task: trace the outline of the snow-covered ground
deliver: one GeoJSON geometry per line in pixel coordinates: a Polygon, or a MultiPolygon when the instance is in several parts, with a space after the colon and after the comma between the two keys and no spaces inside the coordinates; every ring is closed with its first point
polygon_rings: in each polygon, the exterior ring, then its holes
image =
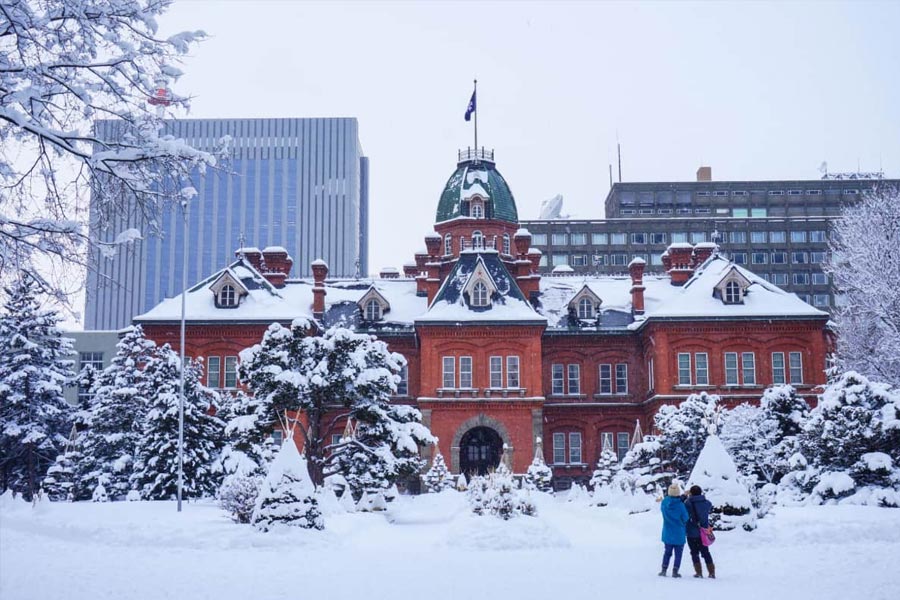
{"type": "Polygon", "coordinates": [[[508,520],[469,515],[463,494],[451,492],[398,499],[387,513],[333,515],[326,518],[326,530],[262,534],[232,522],[212,503],[187,503],[180,515],[171,502],[40,504],[36,507],[4,498],[0,506],[0,598],[7,600],[60,598],[79,599],[183,599],[363,598],[370,600],[424,596],[430,600],[466,597],[520,599],[641,597],[673,597],[745,599],[895,599],[900,593],[900,510],[850,506],[782,508],[760,522],[757,532],[722,532],[713,548],[719,580],[693,580],[689,557],[683,565],[684,580],[657,577],[662,550],[658,512],[630,516],[613,509],[593,508],[552,497],[538,497],[539,517],[508,520]]]}

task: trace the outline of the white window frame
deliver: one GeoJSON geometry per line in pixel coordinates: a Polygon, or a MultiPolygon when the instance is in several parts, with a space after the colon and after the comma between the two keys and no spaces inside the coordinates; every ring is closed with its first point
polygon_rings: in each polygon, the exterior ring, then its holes
{"type": "Polygon", "coordinates": [[[490,383],[490,388],[497,389],[502,388],[503,380],[503,356],[490,356],[489,359],[490,383]]]}
{"type": "Polygon", "coordinates": [[[627,453],[629,449],[630,443],[630,434],[627,432],[618,432],[616,438],[616,451],[618,460],[621,461],[627,453]]]}
{"type": "Polygon", "coordinates": [[[564,395],[565,391],[565,365],[559,363],[551,364],[551,395],[564,395]]]}
{"type": "Polygon", "coordinates": [[[803,375],[802,352],[795,351],[789,353],[789,366],[790,384],[803,384],[803,375]]]}
{"type": "Polygon", "coordinates": [[[368,321],[377,321],[381,319],[381,306],[379,302],[374,298],[370,298],[366,303],[365,318],[368,321]]]}
{"type": "Polygon", "coordinates": [[[238,365],[238,356],[226,356],[224,362],[224,378],[223,387],[226,389],[233,389],[237,387],[238,381],[237,373],[238,365]]]}
{"type": "Polygon", "coordinates": [[[655,382],[654,381],[654,361],[651,357],[648,362],[647,370],[648,376],[648,391],[653,391],[655,382]]]}
{"type": "Polygon", "coordinates": [[[709,367],[708,354],[704,352],[699,352],[694,354],[694,369],[696,386],[709,386],[709,367]]]}
{"type": "Polygon", "coordinates": [[[566,452],[566,436],[565,432],[555,432],[553,435],[553,456],[554,464],[565,464],[566,452]]]}
{"type": "Polygon", "coordinates": [[[615,373],[615,395],[624,395],[628,394],[628,363],[617,363],[615,373]]]}
{"type": "Polygon", "coordinates": [[[484,250],[484,236],[482,232],[478,230],[472,232],[472,250],[484,250]]]}
{"type": "Polygon", "coordinates": [[[219,302],[222,307],[232,307],[236,306],[235,300],[236,296],[236,289],[230,284],[226,284],[221,288],[219,302]]]}
{"type": "Polygon", "coordinates": [[[488,299],[489,297],[487,285],[481,281],[476,281],[472,288],[472,305],[478,307],[483,307],[488,305],[488,299]]]}
{"type": "Polygon", "coordinates": [[[602,395],[612,395],[614,387],[613,376],[613,369],[612,364],[606,363],[598,365],[599,384],[598,387],[598,393],[602,395]],[[604,381],[608,391],[603,391],[604,387],[604,381]],[[606,372],[604,375],[604,369],[606,372]]]}
{"type": "Polygon", "coordinates": [[[677,357],[678,373],[678,386],[688,386],[692,385],[691,354],[686,352],[682,353],[678,353],[677,357]]]}
{"type": "Polygon", "coordinates": [[[569,432],[568,437],[569,446],[568,451],[568,464],[582,464],[582,436],[581,432],[573,431],[574,432],[569,432]]]}
{"type": "Polygon", "coordinates": [[[741,303],[741,290],[740,286],[737,282],[732,280],[726,283],[725,288],[724,300],[726,304],[737,304],[741,303]]]}
{"type": "Polygon", "coordinates": [[[511,255],[511,243],[509,234],[505,233],[503,235],[502,242],[503,246],[502,247],[502,253],[505,255],[511,255]]]}
{"type": "Polygon", "coordinates": [[[772,352],[772,376],[773,384],[785,384],[786,382],[785,356],[784,352],[772,352]]]}
{"type": "Polygon", "coordinates": [[[444,356],[442,359],[442,387],[446,389],[454,389],[456,386],[456,364],[455,357],[451,356],[444,356]]]}
{"type": "Polygon", "coordinates": [[[741,359],[742,381],[744,386],[756,385],[756,369],[755,352],[741,352],[741,359]]]}
{"type": "Polygon", "coordinates": [[[506,380],[507,388],[514,389],[520,388],[521,386],[519,363],[519,356],[506,356],[506,364],[507,374],[506,380]]]}
{"type": "Polygon", "coordinates": [[[735,386],[739,385],[740,378],[738,356],[738,352],[724,352],[724,359],[725,385],[730,386],[735,386]],[[730,361],[733,365],[729,365],[730,361]]]}
{"type": "Polygon", "coordinates": [[[580,364],[575,363],[567,364],[567,370],[566,374],[567,392],[568,395],[575,395],[581,393],[580,378],[580,364]]]}
{"type": "Polygon", "coordinates": [[[579,319],[594,319],[594,304],[589,297],[583,297],[578,301],[577,313],[579,319]]]}
{"type": "Polygon", "coordinates": [[[459,356],[459,385],[460,389],[473,389],[473,362],[471,356],[459,356]]]}
{"type": "Polygon", "coordinates": [[[209,356],[207,359],[207,371],[206,386],[210,388],[219,388],[221,383],[222,360],[220,356],[209,356]],[[215,364],[215,368],[213,368],[213,364],[215,364]]]}
{"type": "Polygon", "coordinates": [[[446,234],[444,238],[444,256],[448,256],[452,254],[452,237],[450,234],[446,234]]]}

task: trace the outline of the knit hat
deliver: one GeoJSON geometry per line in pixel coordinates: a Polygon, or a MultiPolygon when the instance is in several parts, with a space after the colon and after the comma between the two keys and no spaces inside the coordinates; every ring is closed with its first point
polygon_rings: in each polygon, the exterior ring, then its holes
{"type": "Polygon", "coordinates": [[[672,483],[668,488],[668,495],[673,497],[677,497],[681,496],[681,489],[677,483],[672,483]]]}
{"type": "Polygon", "coordinates": [[[690,494],[693,496],[698,496],[703,494],[703,492],[699,485],[695,485],[690,488],[690,494]]]}

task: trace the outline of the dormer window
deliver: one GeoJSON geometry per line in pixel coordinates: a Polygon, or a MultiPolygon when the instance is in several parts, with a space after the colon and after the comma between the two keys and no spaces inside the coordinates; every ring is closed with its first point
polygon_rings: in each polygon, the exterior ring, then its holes
{"type": "Polygon", "coordinates": [[[489,296],[487,286],[481,281],[475,283],[472,293],[472,305],[479,307],[487,306],[489,296]]]}
{"type": "Polygon", "coordinates": [[[368,300],[365,306],[365,319],[368,321],[376,321],[380,320],[382,315],[380,303],[374,298],[368,300]]]}
{"type": "Polygon", "coordinates": [[[594,319],[594,309],[595,311],[594,303],[589,297],[582,297],[579,301],[577,310],[578,318],[581,319],[594,319]]]}
{"type": "Polygon", "coordinates": [[[484,208],[482,202],[479,200],[472,200],[471,207],[470,211],[473,218],[479,219],[483,218],[484,214],[484,208]]]}
{"type": "Polygon", "coordinates": [[[219,294],[219,304],[223,307],[233,307],[237,306],[237,299],[235,289],[232,285],[225,284],[222,288],[219,294]]]}
{"type": "Polygon", "coordinates": [[[729,281],[725,287],[724,302],[727,304],[737,304],[741,303],[742,295],[740,285],[735,281],[729,281]]]}
{"type": "Polygon", "coordinates": [[[510,237],[509,234],[503,234],[502,249],[502,253],[505,255],[510,255],[511,251],[510,237]]]}
{"type": "Polygon", "coordinates": [[[474,231],[472,235],[472,249],[479,250],[484,248],[484,239],[483,235],[481,231],[474,231]]]}

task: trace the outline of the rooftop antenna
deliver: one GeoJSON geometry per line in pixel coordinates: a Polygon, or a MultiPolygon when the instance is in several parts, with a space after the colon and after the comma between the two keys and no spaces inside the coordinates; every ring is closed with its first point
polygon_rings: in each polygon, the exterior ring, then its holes
{"type": "Polygon", "coordinates": [[[241,230],[239,234],[238,243],[239,244],[238,255],[241,259],[245,258],[245,254],[244,250],[246,238],[243,230],[241,230]]]}
{"type": "Polygon", "coordinates": [[[613,164],[609,163],[609,183],[611,189],[613,185],[612,165],[613,164]]]}
{"type": "Polygon", "coordinates": [[[618,136],[618,131],[616,132],[617,144],[618,166],[618,180],[620,184],[622,181],[622,168],[621,151],[621,147],[618,136]]]}

